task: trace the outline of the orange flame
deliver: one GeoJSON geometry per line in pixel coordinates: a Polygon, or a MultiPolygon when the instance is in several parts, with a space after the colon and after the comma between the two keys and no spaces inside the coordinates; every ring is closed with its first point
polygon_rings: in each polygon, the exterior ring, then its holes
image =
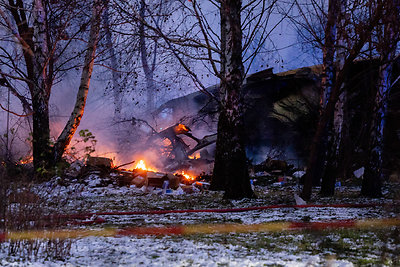
{"type": "Polygon", "coordinates": [[[191,130],[188,127],[183,124],[179,124],[175,126],[174,129],[175,133],[178,134],[182,134],[187,133],[191,130]]]}
{"type": "Polygon", "coordinates": [[[157,170],[147,167],[146,166],[145,162],[143,161],[145,160],[140,160],[136,165],[134,169],[138,169],[148,171],[156,172],[157,170]]]}
{"type": "Polygon", "coordinates": [[[34,157],[30,156],[29,157],[22,159],[19,160],[18,164],[28,164],[33,162],[33,158],[34,157]]]}
{"type": "Polygon", "coordinates": [[[185,177],[186,180],[191,181],[193,181],[197,178],[195,177],[185,173],[183,170],[180,174],[185,177]]]}
{"type": "Polygon", "coordinates": [[[188,156],[190,159],[199,159],[200,157],[200,153],[195,153],[197,154],[188,156]]]}

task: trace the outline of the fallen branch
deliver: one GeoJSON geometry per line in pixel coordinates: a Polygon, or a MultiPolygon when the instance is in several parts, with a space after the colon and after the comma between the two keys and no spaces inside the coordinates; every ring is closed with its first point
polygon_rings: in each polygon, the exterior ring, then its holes
{"type": "Polygon", "coordinates": [[[188,151],[187,154],[190,155],[199,150],[207,146],[216,142],[217,138],[217,134],[211,134],[213,135],[208,135],[203,137],[202,139],[198,139],[196,140],[198,143],[195,147],[188,151]]]}
{"type": "Polygon", "coordinates": [[[129,165],[135,162],[135,160],[130,162],[114,167],[113,168],[113,169],[117,169],[124,166],[129,165]]]}

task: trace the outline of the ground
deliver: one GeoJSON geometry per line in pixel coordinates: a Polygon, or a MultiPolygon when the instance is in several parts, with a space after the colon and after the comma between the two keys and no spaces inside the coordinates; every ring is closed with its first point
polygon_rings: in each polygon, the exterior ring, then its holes
{"type": "MultiPolygon", "coordinates": [[[[36,256],[25,249],[30,246],[26,243],[15,244],[7,242],[0,244],[0,266],[7,266],[208,266],[316,266],[323,265],[336,266],[381,265],[394,266],[399,265],[400,245],[399,231],[395,228],[383,229],[349,229],[314,231],[255,232],[249,233],[177,235],[170,236],[120,237],[91,237],[62,241],[52,246],[45,242],[36,241],[36,256]],[[14,255],[8,252],[14,248],[14,255]]],[[[222,199],[222,192],[203,191],[191,194],[165,195],[144,192],[136,187],[119,187],[112,184],[102,187],[98,177],[92,175],[82,183],[61,184],[55,180],[32,188],[46,200],[45,213],[65,213],[186,209],[209,209],[250,207],[283,204],[295,205],[293,194],[299,187],[292,185],[267,185],[254,187],[259,198],[234,201],[222,199]]],[[[281,221],[325,221],[350,219],[389,218],[398,216],[398,211],[392,207],[378,206],[366,208],[285,208],[228,213],[185,213],[157,215],[100,216],[106,220],[104,224],[81,226],[66,226],[70,228],[101,229],[108,227],[162,226],[177,225],[218,224],[229,223],[252,224],[281,221]]],[[[365,203],[378,202],[392,203],[395,191],[390,185],[385,192],[385,198],[372,200],[358,197],[360,188],[356,186],[343,186],[337,188],[337,193],[334,198],[320,198],[313,194],[313,203],[325,204],[330,203],[365,203]]]]}

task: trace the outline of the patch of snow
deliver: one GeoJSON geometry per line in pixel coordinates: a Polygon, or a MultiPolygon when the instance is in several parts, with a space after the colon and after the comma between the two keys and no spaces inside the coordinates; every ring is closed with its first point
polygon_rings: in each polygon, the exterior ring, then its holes
{"type": "Polygon", "coordinates": [[[96,175],[92,174],[88,176],[85,180],[88,184],[89,187],[95,187],[101,185],[102,181],[100,177],[96,175]]]}
{"type": "Polygon", "coordinates": [[[305,205],[307,204],[306,201],[303,200],[300,196],[295,193],[294,196],[296,204],[297,205],[305,205]]]}
{"type": "Polygon", "coordinates": [[[293,176],[297,178],[300,178],[305,175],[306,172],[304,171],[297,171],[293,173],[293,176]]]}
{"type": "Polygon", "coordinates": [[[354,176],[359,179],[360,178],[364,175],[365,168],[363,167],[362,167],[358,169],[353,172],[354,176]]]}

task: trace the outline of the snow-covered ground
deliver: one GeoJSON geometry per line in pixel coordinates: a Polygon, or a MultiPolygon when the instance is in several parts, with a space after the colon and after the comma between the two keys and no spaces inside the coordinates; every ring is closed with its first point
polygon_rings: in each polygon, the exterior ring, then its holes
{"type": "MultiPolygon", "coordinates": [[[[400,254],[400,238],[397,229],[388,228],[383,230],[336,230],[316,232],[310,231],[294,231],[278,233],[263,233],[199,234],[187,236],[139,237],[88,237],[72,240],[69,256],[62,258],[46,257],[46,248],[35,257],[24,258],[19,255],[9,255],[10,243],[6,242],[0,245],[0,266],[7,266],[321,266],[343,266],[383,264],[389,266],[395,266],[400,254]]],[[[295,205],[293,193],[297,191],[297,186],[277,186],[255,187],[259,198],[236,201],[224,200],[220,192],[201,192],[190,194],[159,195],[158,193],[150,193],[134,187],[118,187],[112,184],[101,186],[102,182],[95,176],[90,176],[85,182],[61,185],[55,181],[36,186],[33,190],[40,194],[50,202],[43,210],[47,213],[64,213],[185,209],[198,209],[235,208],[281,204],[295,205]]],[[[320,221],[394,217],[398,215],[394,210],[380,206],[367,208],[313,208],[299,209],[287,208],[228,213],[186,213],[155,215],[100,216],[107,221],[102,225],[82,226],[68,226],[72,227],[95,229],[108,226],[115,227],[185,225],[230,223],[251,224],[278,221],[320,221]]],[[[372,200],[357,198],[359,187],[342,187],[335,198],[314,198],[314,203],[363,203],[381,201],[389,202],[392,200],[372,200]]]]}
{"type": "MultiPolygon", "coordinates": [[[[71,257],[64,261],[57,261],[43,260],[22,262],[15,262],[11,259],[4,259],[0,261],[1,266],[266,266],[270,265],[297,266],[318,266],[319,264],[326,263],[329,259],[316,255],[310,255],[310,253],[292,254],[289,247],[288,251],[276,252],[270,251],[266,248],[262,248],[255,250],[240,245],[215,243],[209,243],[193,240],[187,240],[183,238],[169,237],[156,238],[154,237],[140,238],[124,237],[120,238],[100,237],[89,237],[75,241],[71,250],[71,257]]],[[[331,260],[332,266],[353,266],[351,262],[344,260],[331,260]]],[[[245,237],[252,238],[257,238],[253,235],[245,237]]]]}

